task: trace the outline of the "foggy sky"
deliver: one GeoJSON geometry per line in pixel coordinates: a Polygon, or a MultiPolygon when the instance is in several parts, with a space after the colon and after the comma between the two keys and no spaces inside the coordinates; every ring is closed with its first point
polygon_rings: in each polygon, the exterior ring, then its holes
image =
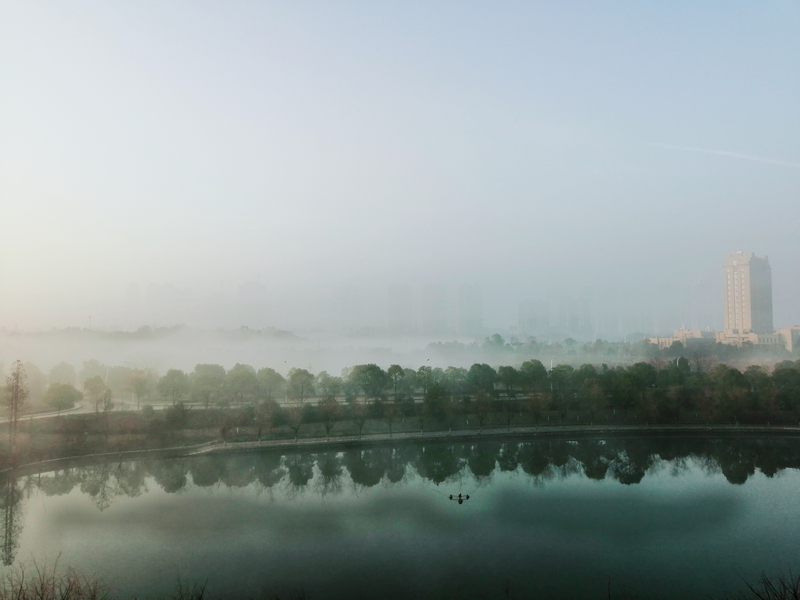
{"type": "Polygon", "coordinates": [[[357,289],[364,325],[385,325],[384,298],[388,284],[477,283],[483,287],[484,321],[488,328],[514,325],[520,300],[590,296],[595,314],[610,322],[635,313],[654,330],[675,327],[683,314],[687,325],[721,327],[724,255],[741,250],[769,256],[773,271],[775,326],[800,322],[800,109],[800,4],[796,1],[678,3],[413,3],[14,2],[1,0],[0,22],[0,327],[27,329],[73,326],[105,328],[151,325],[325,327],[325,315],[347,289],[357,289]],[[261,283],[269,300],[257,315],[233,309],[244,282],[261,283]],[[182,296],[166,311],[146,291],[171,285],[182,296]]]}

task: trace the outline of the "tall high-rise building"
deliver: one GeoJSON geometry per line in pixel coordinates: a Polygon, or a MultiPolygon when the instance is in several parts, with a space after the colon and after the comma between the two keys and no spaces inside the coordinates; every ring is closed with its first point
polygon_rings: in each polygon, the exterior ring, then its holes
{"type": "Polygon", "coordinates": [[[446,332],[448,328],[448,309],[447,286],[440,284],[428,284],[423,287],[422,302],[422,332],[426,334],[440,334],[446,332]]]}
{"type": "Polygon", "coordinates": [[[389,285],[388,290],[387,321],[389,334],[408,334],[413,333],[414,327],[414,322],[413,299],[411,285],[389,285]]]}
{"type": "Polygon", "coordinates": [[[476,284],[462,284],[458,286],[457,297],[456,332],[462,335],[479,335],[483,333],[483,305],[482,290],[480,286],[476,284]]]}
{"type": "Polygon", "coordinates": [[[519,303],[518,324],[518,329],[520,334],[525,335],[543,334],[550,327],[549,312],[549,307],[546,302],[539,300],[529,300],[519,303]]]}
{"type": "Polygon", "coordinates": [[[758,334],[773,333],[772,283],[770,265],[766,256],[759,257],[747,252],[738,252],[728,255],[726,264],[723,269],[724,297],[724,331],[727,336],[753,333],[758,334]]]}

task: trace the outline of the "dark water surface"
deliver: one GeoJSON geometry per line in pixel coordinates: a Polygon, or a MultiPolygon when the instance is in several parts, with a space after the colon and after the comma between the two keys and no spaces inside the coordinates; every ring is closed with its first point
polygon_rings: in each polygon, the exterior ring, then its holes
{"type": "Polygon", "coordinates": [[[770,574],[800,569],[800,439],[655,439],[625,439],[458,444],[424,444],[322,453],[254,453],[94,464],[66,470],[5,478],[3,490],[3,560],[8,564],[54,561],[100,576],[123,598],[173,592],[177,581],[207,583],[211,596],[232,597],[262,592],[287,596],[302,588],[308,598],[502,598],[537,597],[605,598],[610,577],[612,595],[670,598],[719,596],[742,589],[741,578],[754,581],[763,570],[770,574]],[[447,497],[460,492],[471,497],[461,505],[447,497]]]}

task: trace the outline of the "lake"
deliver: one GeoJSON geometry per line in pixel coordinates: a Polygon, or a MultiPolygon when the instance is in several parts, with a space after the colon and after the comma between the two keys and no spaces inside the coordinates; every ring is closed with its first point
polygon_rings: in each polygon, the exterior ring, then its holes
{"type": "Polygon", "coordinates": [[[146,597],[175,591],[177,581],[206,584],[211,597],[268,594],[287,598],[301,589],[308,598],[457,598],[580,597],[605,598],[610,581],[612,595],[667,598],[718,596],[743,590],[742,578],[754,582],[763,570],[770,575],[800,570],[800,439],[784,438],[629,438],[421,443],[323,452],[271,451],[204,455],[190,458],[100,462],[50,472],[17,474],[3,479],[3,561],[10,565],[58,562],[101,577],[121,597],[146,597]],[[470,495],[461,505],[448,496],[470,495]]]}

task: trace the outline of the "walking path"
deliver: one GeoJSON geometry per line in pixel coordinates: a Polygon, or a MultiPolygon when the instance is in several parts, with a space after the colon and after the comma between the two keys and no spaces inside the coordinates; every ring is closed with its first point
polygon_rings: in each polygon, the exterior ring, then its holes
{"type": "MultiPolygon", "coordinates": [[[[404,432],[392,435],[381,434],[319,438],[268,440],[245,442],[227,442],[213,441],[189,446],[104,453],[59,458],[18,465],[15,470],[32,471],[36,470],[65,468],[74,463],[97,459],[131,460],[153,456],[172,458],[194,456],[216,453],[231,453],[269,449],[285,449],[326,450],[379,445],[445,441],[461,442],[491,439],[525,439],[529,440],[559,438],[577,439],[586,438],[660,436],[681,436],[694,437],[714,435],[735,436],[762,436],[767,435],[800,436],[800,426],[700,425],[616,425],[612,426],[592,425],[559,426],[494,428],[447,431],[404,432]]],[[[0,471],[5,474],[14,468],[8,468],[0,471]]]]}

